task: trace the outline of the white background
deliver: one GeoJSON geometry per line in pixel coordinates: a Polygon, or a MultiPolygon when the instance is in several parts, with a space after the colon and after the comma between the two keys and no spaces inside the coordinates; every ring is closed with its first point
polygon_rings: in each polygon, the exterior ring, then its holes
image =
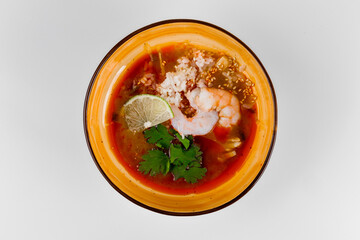
{"type": "Polygon", "coordinates": [[[359,1],[316,1],[312,0],[292,1],[212,1],[138,1],[134,0],[126,1],[8,1],[0,0],[0,220],[0,239],[207,239],[360,239],[360,139],[360,82],[360,6],[359,1]],[[277,94],[279,114],[277,141],[269,164],[261,179],[247,195],[229,207],[211,214],[193,217],[177,217],[161,215],[142,208],[128,201],[114,190],[97,170],[88,150],[83,132],[83,102],[88,84],[99,62],[114,45],[132,31],[154,22],[171,18],[191,18],[210,22],[228,30],[245,42],[259,57],[270,75],[277,94]]]}

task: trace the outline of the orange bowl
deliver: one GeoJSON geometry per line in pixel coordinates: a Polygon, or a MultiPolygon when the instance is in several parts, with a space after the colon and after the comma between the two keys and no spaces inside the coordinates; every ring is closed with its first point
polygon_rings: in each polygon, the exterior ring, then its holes
{"type": "Polygon", "coordinates": [[[180,20],[167,20],[149,25],[130,34],[113,47],[100,63],[91,80],[86,96],[84,108],[84,130],[89,149],[96,165],[107,181],[122,195],[133,202],[148,209],[161,213],[173,215],[197,215],[216,211],[236,201],[248,192],[261,176],[269,160],[276,136],[277,112],[275,93],[269,76],[260,61],[250,49],[243,42],[227,31],[209,23],[193,20],[180,20]],[[247,64],[246,73],[255,84],[255,93],[257,97],[257,126],[253,145],[242,167],[227,181],[221,185],[205,192],[182,195],[174,195],[157,191],[144,185],[130,174],[126,170],[117,159],[106,132],[111,120],[106,112],[110,97],[113,93],[114,88],[119,82],[132,62],[144,54],[144,43],[158,47],[180,42],[185,42],[211,50],[221,51],[236,58],[241,65],[247,64]]]}

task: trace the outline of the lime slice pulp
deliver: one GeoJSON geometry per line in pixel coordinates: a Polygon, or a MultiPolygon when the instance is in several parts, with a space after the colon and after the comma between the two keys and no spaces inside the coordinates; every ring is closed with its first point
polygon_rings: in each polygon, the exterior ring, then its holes
{"type": "Polygon", "coordinates": [[[153,95],[146,94],[143,94],[132,97],[128,102],[126,102],[123,107],[125,119],[128,126],[131,131],[136,132],[142,131],[146,129],[166,121],[174,117],[174,115],[169,104],[163,98],[153,95]]]}

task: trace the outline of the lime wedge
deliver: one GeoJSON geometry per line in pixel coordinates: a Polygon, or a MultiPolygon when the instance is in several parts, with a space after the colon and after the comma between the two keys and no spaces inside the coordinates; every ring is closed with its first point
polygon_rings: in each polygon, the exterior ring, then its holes
{"type": "Polygon", "coordinates": [[[128,126],[131,131],[136,132],[142,131],[146,129],[166,121],[174,117],[174,115],[169,104],[163,98],[153,95],[146,94],[142,94],[131,98],[128,102],[125,103],[123,107],[125,119],[128,126]]]}

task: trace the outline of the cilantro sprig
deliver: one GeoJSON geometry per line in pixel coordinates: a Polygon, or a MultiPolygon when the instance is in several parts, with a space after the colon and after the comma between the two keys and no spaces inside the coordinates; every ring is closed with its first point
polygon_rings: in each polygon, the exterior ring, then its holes
{"type": "Polygon", "coordinates": [[[181,145],[170,145],[170,161],[173,165],[172,172],[176,180],[180,178],[184,178],[186,182],[192,183],[196,183],[198,179],[201,179],[205,174],[207,170],[201,166],[202,153],[197,145],[193,144],[188,150],[184,150],[181,145]]]}
{"type": "Polygon", "coordinates": [[[157,147],[162,148],[168,149],[170,147],[171,141],[172,141],[174,137],[169,133],[166,127],[160,124],[156,126],[151,128],[144,131],[144,135],[148,142],[148,143],[155,144],[157,147]]]}
{"type": "Polygon", "coordinates": [[[142,157],[145,161],[140,162],[139,169],[139,170],[145,174],[149,174],[149,172],[151,176],[157,175],[157,174],[161,173],[165,175],[169,172],[170,167],[170,163],[169,158],[165,153],[159,150],[155,149],[150,151],[142,157]]]}
{"type": "Polygon", "coordinates": [[[189,183],[195,183],[204,177],[207,170],[206,168],[202,167],[202,153],[198,145],[193,142],[193,136],[188,136],[183,138],[178,132],[173,129],[169,132],[165,126],[160,124],[144,131],[144,135],[148,142],[157,146],[142,156],[144,161],[140,162],[138,170],[143,173],[153,176],[160,174],[167,175],[170,171],[173,175],[175,180],[182,178],[189,183]]]}

